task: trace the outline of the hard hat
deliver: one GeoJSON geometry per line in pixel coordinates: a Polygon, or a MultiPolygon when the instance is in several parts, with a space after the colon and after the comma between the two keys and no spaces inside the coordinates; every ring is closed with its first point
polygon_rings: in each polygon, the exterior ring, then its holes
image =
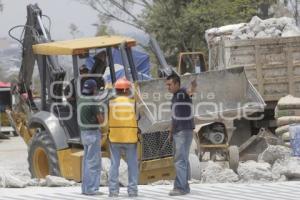
{"type": "Polygon", "coordinates": [[[115,84],[115,89],[129,89],[131,86],[131,82],[129,81],[125,78],[120,78],[122,79],[118,79],[115,84]]]}

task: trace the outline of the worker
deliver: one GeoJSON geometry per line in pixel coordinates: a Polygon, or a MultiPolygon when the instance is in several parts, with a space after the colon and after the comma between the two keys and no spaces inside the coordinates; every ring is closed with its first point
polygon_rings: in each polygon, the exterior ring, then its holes
{"type": "Polygon", "coordinates": [[[169,138],[173,139],[174,147],[174,163],[176,174],[173,189],[169,193],[170,196],[174,196],[183,195],[190,193],[190,188],[188,182],[190,178],[189,152],[193,137],[194,121],[192,110],[192,96],[197,86],[196,80],[193,80],[190,87],[188,89],[180,87],[180,78],[177,74],[173,73],[167,77],[166,84],[168,91],[173,94],[171,106],[172,110],[172,121],[169,133],[169,138]]]}
{"type": "MultiPolygon", "coordinates": [[[[76,87],[77,89],[75,82],[75,78],[71,79],[70,84],[66,87],[64,91],[64,95],[67,97],[67,101],[71,104],[72,108],[76,108],[76,87]]],[[[79,70],[80,76],[88,74],[88,69],[86,65],[84,64],[80,66],[79,70]]],[[[83,76],[83,77],[80,78],[80,82],[81,82],[80,86],[80,90],[82,90],[83,83],[89,78],[83,76]]],[[[74,109],[73,111],[75,111],[74,109]]]]}
{"type": "Polygon", "coordinates": [[[101,49],[93,58],[93,61],[91,61],[87,64],[89,64],[91,68],[89,72],[92,74],[96,75],[98,76],[93,78],[96,80],[98,89],[100,89],[102,85],[103,81],[102,75],[103,75],[106,69],[107,65],[107,55],[105,49],[101,49]]]}
{"type": "Polygon", "coordinates": [[[138,180],[138,169],[137,150],[138,132],[135,103],[134,99],[130,98],[131,88],[131,83],[126,79],[118,79],[115,84],[116,93],[116,97],[115,97],[109,101],[109,141],[111,161],[111,168],[110,166],[108,181],[109,179],[109,197],[117,197],[119,194],[119,181],[118,176],[121,154],[123,151],[125,154],[126,160],[128,167],[128,188],[127,190],[129,197],[134,197],[138,196],[138,190],[137,186],[138,180]]]}
{"type": "Polygon", "coordinates": [[[82,166],[82,194],[89,195],[97,195],[102,194],[98,191],[99,189],[100,180],[101,164],[101,148],[100,144],[101,140],[101,133],[99,127],[104,121],[104,108],[98,106],[96,100],[95,96],[97,89],[97,85],[96,81],[92,79],[89,79],[84,82],[82,92],[83,96],[79,98],[78,107],[78,111],[80,114],[79,123],[81,134],[81,138],[84,149],[84,152],[82,166]]]}

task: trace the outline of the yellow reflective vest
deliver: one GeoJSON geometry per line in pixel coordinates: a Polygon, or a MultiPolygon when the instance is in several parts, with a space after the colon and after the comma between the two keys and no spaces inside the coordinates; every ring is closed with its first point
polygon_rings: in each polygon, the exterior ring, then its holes
{"type": "Polygon", "coordinates": [[[136,143],[138,140],[137,131],[138,133],[136,116],[135,109],[135,100],[127,97],[125,96],[119,96],[109,101],[109,138],[110,142],[115,143],[136,143]]]}

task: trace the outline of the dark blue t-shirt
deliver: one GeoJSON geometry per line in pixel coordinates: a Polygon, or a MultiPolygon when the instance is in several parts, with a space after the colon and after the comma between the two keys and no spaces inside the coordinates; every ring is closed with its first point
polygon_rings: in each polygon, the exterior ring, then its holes
{"type": "Polygon", "coordinates": [[[173,133],[175,133],[183,130],[187,130],[194,129],[195,127],[194,122],[194,118],[192,106],[192,100],[186,91],[186,88],[181,88],[173,95],[171,108],[172,110],[172,121],[173,133]]]}

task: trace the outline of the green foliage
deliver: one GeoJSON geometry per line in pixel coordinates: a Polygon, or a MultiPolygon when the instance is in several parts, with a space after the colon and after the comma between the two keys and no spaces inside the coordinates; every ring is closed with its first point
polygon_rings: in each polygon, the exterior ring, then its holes
{"type": "Polygon", "coordinates": [[[0,1],[0,12],[4,11],[3,10],[3,2],[2,4],[1,0],[0,1]]]}
{"type": "MultiPolygon", "coordinates": [[[[271,4],[275,3],[278,0],[75,0],[89,6],[98,13],[100,21],[104,20],[106,24],[111,20],[115,20],[132,26],[154,35],[162,48],[170,64],[174,66],[177,64],[177,55],[183,51],[201,51],[207,52],[206,47],[206,43],[204,37],[205,30],[215,27],[243,22],[248,22],[252,16],[257,15],[264,18],[268,17],[268,10],[271,4]],[[142,10],[141,14],[136,14],[133,8],[142,10]]],[[[105,34],[107,31],[105,24],[98,27],[98,34],[105,34]]]]}
{"type": "Polygon", "coordinates": [[[4,8],[2,1],[0,0],[0,12],[4,11],[3,10],[3,6],[4,8]]]}
{"type": "Polygon", "coordinates": [[[78,37],[76,36],[80,34],[80,31],[79,31],[77,26],[74,24],[72,23],[69,25],[70,33],[73,37],[74,38],[78,37]]]}
{"type": "Polygon", "coordinates": [[[170,58],[171,63],[175,65],[177,60],[175,59],[179,52],[186,51],[197,51],[201,50],[206,52],[206,44],[204,36],[206,30],[213,27],[217,27],[229,24],[232,24],[244,22],[248,22],[252,17],[257,14],[261,2],[270,2],[267,0],[192,0],[188,1],[184,0],[167,0],[163,1],[153,1],[153,5],[152,9],[147,9],[144,15],[144,19],[147,32],[154,33],[161,46],[164,51],[170,58]]]}
{"type": "Polygon", "coordinates": [[[100,22],[104,22],[107,23],[113,20],[121,22],[129,25],[139,29],[143,29],[142,22],[139,17],[138,15],[134,14],[133,7],[135,5],[137,5],[143,8],[148,6],[148,4],[147,0],[74,0],[86,5],[87,5],[97,12],[100,22]]]}

